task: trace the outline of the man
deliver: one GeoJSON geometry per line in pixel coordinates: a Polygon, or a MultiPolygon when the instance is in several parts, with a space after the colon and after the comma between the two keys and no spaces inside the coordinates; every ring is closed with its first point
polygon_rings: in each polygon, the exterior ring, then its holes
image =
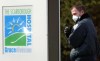
{"type": "Polygon", "coordinates": [[[68,30],[67,31],[68,28],[65,29],[66,37],[67,35],[70,44],[72,48],[71,52],[70,53],[70,57],[71,61],[96,61],[96,46],[97,36],[95,28],[91,18],[86,12],[85,7],[82,5],[74,5],[71,9],[72,19],[77,23],[73,26],[72,30],[71,28],[68,30]]]}

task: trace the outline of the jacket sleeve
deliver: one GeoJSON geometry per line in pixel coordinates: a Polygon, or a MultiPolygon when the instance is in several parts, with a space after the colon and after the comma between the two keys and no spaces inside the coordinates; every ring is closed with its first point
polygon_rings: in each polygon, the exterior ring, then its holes
{"type": "Polygon", "coordinates": [[[79,24],[77,28],[70,34],[69,38],[69,42],[72,47],[75,48],[80,47],[78,46],[82,45],[83,41],[84,42],[87,32],[86,25],[84,23],[80,23],[82,24],[79,24]]]}

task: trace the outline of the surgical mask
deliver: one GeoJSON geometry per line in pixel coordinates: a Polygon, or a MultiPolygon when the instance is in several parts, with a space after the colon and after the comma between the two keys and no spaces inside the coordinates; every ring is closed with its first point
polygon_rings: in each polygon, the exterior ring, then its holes
{"type": "Polygon", "coordinates": [[[80,17],[75,15],[73,15],[72,19],[76,22],[80,17]]]}

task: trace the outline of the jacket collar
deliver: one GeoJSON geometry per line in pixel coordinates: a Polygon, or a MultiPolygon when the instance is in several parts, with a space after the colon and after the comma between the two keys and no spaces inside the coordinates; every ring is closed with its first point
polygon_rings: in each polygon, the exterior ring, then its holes
{"type": "Polygon", "coordinates": [[[81,18],[76,21],[76,23],[86,18],[89,18],[90,17],[89,14],[86,13],[82,15],[81,18]]]}

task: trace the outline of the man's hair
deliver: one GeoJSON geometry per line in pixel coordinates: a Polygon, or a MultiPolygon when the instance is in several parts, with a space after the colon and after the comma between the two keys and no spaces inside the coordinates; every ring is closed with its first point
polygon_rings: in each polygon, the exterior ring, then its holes
{"type": "Polygon", "coordinates": [[[72,6],[71,9],[71,11],[74,7],[75,8],[79,11],[80,11],[84,10],[82,11],[86,12],[86,9],[84,5],[80,4],[76,4],[72,6]]]}

